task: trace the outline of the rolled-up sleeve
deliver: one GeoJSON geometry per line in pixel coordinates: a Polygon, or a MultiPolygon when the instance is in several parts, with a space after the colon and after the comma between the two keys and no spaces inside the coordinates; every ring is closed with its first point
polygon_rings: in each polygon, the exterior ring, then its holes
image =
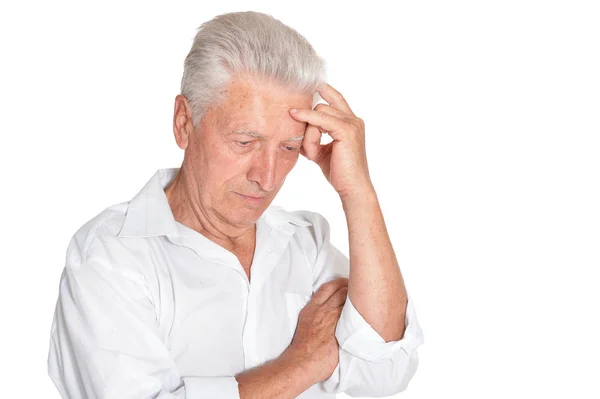
{"type": "Polygon", "coordinates": [[[215,377],[181,376],[167,347],[160,338],[154,304],[141,274],[131,267],[124,267],[104,256],[90,256],[77,263],[78,256],[69,253],[60,281],[60,286],[51,331],[48,359],[48,373],[63,398],[153,398],[157,399],[178,398],[198,399],[203,398],[224,398],[239,399],[237,380],[232,376],[215,377]]]}
{"type": "Polygon", "coordinates": [[[238,383],[235,377],[184,377],[183,379],[186,391],[186,398],[201,399],[224,398],[228,399],[239,398],[239,392],[238,383]]]}
{"type": "Polygon", "coordinates": [[[405,331],[402,339],[395,341],[386,342],[381,336],[362,316],[353,305],[348,296],[336,328],[336,336],[341,348],[355,356],[368,361],[375,362],[380,362],[398,355],[399,350],[409,355],[423,342],[423,334],[416,317],[414,306],[409,294],[406,308],[405,319],[405,331]]]}
{"type": "MultiPolygon", "coordinates": [[[[398,312],[405,312],[405,332],[400,340],[386,342],[362,316],[347,297],[337,324],[335,335],[339,345],[339,362],[332,375],[321,383],[326,391],[336,393],[342,392],[352,397],[367,396],[374,397],[389,396],[405,390],[416,372],[418,364],[417,348],[424,343],[423,332],[418,322],[413,301],[409,292],[405,310],[398,308],[398,312]]],[[[330,243],[329,223],[321,215],[315,214],[313,224],[319,247],[319,251],[314,269],[313,292],[323,284],[339,277],[349,277],[349,259],[330,243]]]]}

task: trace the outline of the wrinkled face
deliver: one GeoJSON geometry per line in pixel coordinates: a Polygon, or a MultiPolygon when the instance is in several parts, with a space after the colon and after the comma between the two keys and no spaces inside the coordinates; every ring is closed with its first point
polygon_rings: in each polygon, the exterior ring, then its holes
{"type": "Polygon", "coordinates": [[[199,197],[203,209],[233,225],[252,225],[270,204],[281,187],[287,175],[297,162],[306,124],[295,120],[289,114],[289,108],[312,108],[312,94],[302,94],[294,93],[274,83],[268,83],[255,79],[238,77],[233,79],[224,91],[225,99],[222,103],[210,108],[194,130],[187,148],[184,162],[188,162],[187,169],[197,183],[199,197]]]}

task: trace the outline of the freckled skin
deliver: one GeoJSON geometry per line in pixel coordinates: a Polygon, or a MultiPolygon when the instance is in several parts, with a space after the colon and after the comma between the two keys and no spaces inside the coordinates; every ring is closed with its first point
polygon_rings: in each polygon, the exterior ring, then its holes
{"type": "Polygon", "coordinates": [[[176,220],[200,232],[209,238],[227,248],[236,248],[245,242],[249,247],[254,239],[254,224],[276,196],[288,174],[297,162],[302,141],[284,141],[288,138],[300,136],[305,133],[306,123],[295,120],[289,114],[289,108],[312,108],[312,93],[295,93],[275,83],[245,76],[238,76],[233,79],[224,91],[224,101],[210,108],[197,126],[193,126],[189,105],[184,96],[178,95],[175,102],[174,133],[178,146],[185,150],[184,160],[179,174],[165,191],[176,220]],[[250,204],[236,193],[257,197],[266,197],[258,206],[250,204]],[[267,137],[259,138],[231,133],[240,129],[253,131],[267,137]]]}

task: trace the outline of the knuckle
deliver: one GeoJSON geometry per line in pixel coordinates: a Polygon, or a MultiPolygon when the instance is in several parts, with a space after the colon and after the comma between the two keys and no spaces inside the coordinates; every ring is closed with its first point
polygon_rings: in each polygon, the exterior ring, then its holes
{"type": "Polygon", "coordinates": [[[321,288],[330,287],[335,285],[335,282],[339,279],[334,279],[332,280],[331,280],[325,283],[321,286],[321,288]]]}
{"type": "Polygon", "coordinates": [[[365,123],[363,119],[356,117],[357,118],[353,118],[352,122],[359,130],[363,130],[365,126],[365,123]]]}
{"type": "Polygon", "coordinates": [[[332,280],[322,285],[324,286],[321,287],[328,287],[325,289],[329,289],[337,286],[341,284],[347,284],[347,278],[339,278],[332,280]]]}

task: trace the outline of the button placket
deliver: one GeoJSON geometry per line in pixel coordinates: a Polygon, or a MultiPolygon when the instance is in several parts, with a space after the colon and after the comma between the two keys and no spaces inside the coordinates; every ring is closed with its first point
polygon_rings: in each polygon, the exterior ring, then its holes
{"type": "MultiPolygon", "coordinates": [[[[247,299],[246,322],[244,328],[244,340],[243,338],[246,367],[254,367],[262,363],[262,358],[258,352],[257,344],[258,345],[257,337],[258,329],[258,308],[257,310],[260,289],[262,285],[255,282],[258,280],[252,277],[250,281],[248,298],[247,299]]],[[[270,247],[266,252],[262,259],[258,259],[262,265],[268,264],[276,254],[270,247]]]]}
{"type": "Polygon", "coordinates": [[[250,368],[254,366],[253,361],[255,355],[256,339],[254,329],[255,321],[253,315],[253,304],[252,291],[250,287],[248,293],[246,300],[246,319],[244,324],[243,335],[243,346],[245,367],[250,368]]]}

